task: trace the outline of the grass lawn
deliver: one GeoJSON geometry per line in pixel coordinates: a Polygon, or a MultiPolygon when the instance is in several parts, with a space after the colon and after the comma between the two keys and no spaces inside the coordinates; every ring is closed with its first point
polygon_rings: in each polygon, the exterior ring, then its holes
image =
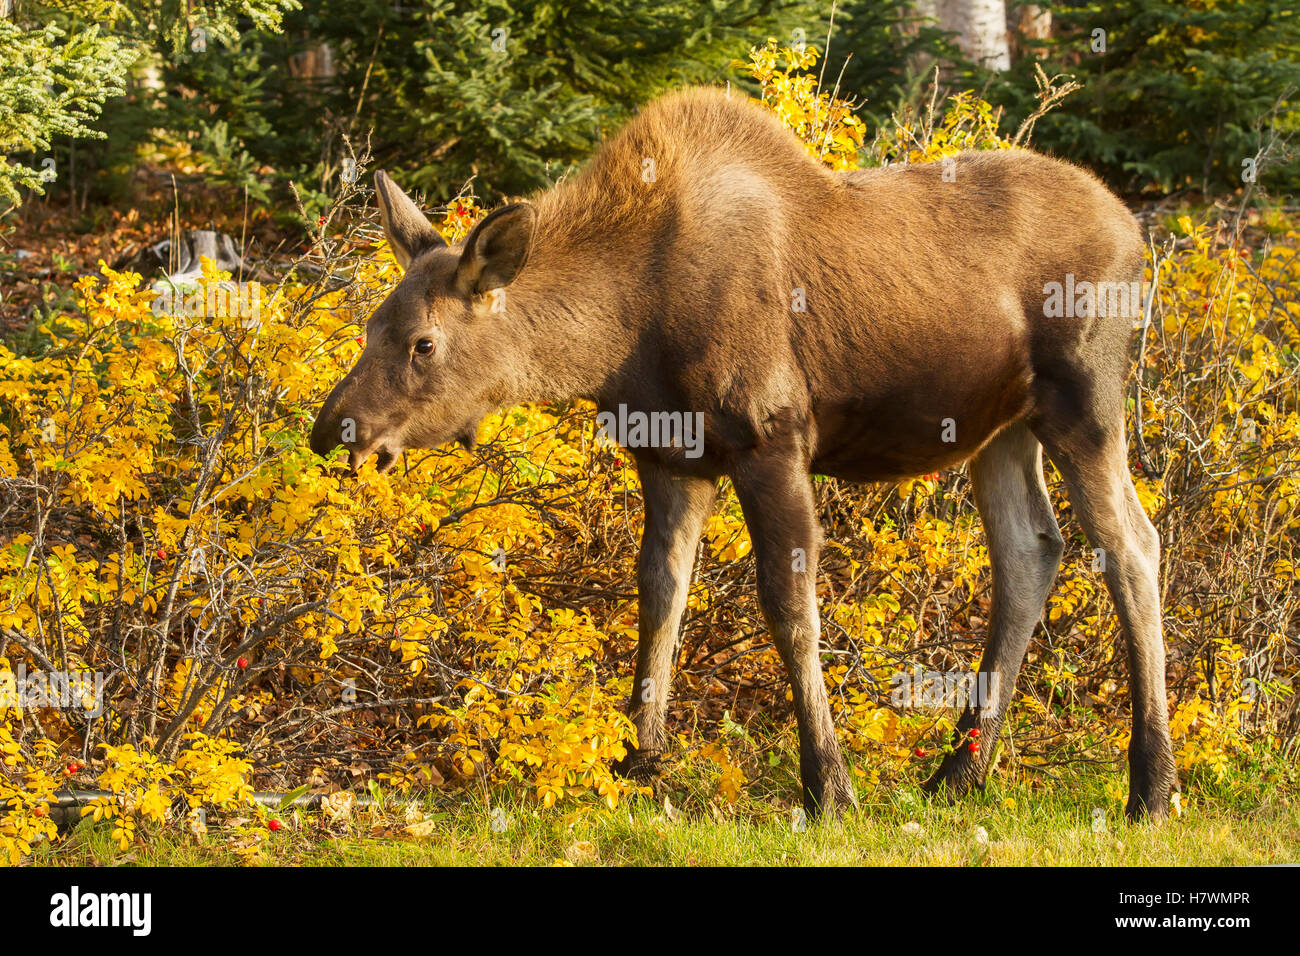
{"type": "Polygon", "coordinates": [[[38,849],[32,861],[37,865],[217,865],[396,866],[469,865],[835,865],[1222,866],[1300,862],[1300,802],[1288,780],[1254,771],[1233,778],[1183,781],[1182,814],[1159,824],[1128,825],[1122,817],[1124,778],[1112,773],[1065,773],[1056,781],[994,779],[984,791],[954,805],[928,798],[915,783],[860,787],[860,810],[837,821],[807,823],[801,831],[790,801],[797,791],[793,779],[771,781],[765,793],[751,785],[731,807],[716,797],[705,779],[680,774],[654,802],[646,797],[612,811],[591,801],[545,809],[514,792],[440,795],[380,812],[360,808],[337,820],[290,810],[270,814],[283,824],[275,833],[256,817],[214,822],[203,836],[193,836],[178,823],[161,830],[143,825],[134,844],[124,851],[111,839],[108,824],[84,820],[59,844],[38,849]],[[675,806],[666,814],[664,796],[675,806]]]}

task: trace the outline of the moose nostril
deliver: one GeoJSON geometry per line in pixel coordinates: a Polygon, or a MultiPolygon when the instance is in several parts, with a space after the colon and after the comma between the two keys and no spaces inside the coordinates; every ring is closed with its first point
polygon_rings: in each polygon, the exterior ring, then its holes
{"type": "Polygon", "coordinates": [[[309,443],[312,451],[325,458],[340,444],[354,449],[358,443],[358,422],[349,416],[340,418],[321,412],[313,427],[309,443]]]}
{"type": "Polygon", "coordinates": [[[319,456],[324,456],[328,453],[330,449],[324,446],[324,431],[322,427],[323,421],[321,417],[318,417],[312,428],[309,440],[309,444],[312,451],[319,456]]]}

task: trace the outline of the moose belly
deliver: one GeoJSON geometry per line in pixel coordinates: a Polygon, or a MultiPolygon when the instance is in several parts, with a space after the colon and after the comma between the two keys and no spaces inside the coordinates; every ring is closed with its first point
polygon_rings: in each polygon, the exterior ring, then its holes
{"type": "Polygon", "coordinates": [[[996,376],[981,387],[958,388],[937,382],[919,382],[878,393],[832,400],[814,407],[816,439],[811,471],[853,481],[895,480],[930,473],[956,464],[972,456],[1002,427],[1026,414],[1029,404],[1029,375],[996,376]]]}

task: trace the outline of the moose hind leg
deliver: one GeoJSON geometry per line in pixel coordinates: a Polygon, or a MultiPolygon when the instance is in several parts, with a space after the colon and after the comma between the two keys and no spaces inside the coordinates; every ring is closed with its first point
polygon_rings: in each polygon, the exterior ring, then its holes
{"type": "Polygon", "coordinates": [[[1065,477],[1069,499],[1103,565],[1104,576],[1126,640],[1132,695],[1132,732],[1129,751],[1130,792],[1125,814],[1131,819],[1166,817],[1177,781],[1168,723],[1164,646],[1158,581],[1159,537],[1140,502],[1128,471],[1123,423],[1106,428],[1077,428],[1060,435],[1043,435],[1047,452],[1065,477]]]}
{"type": "Polygon", "coordinates": [[[1015,423],[998,433],[973,460],[971,470],[976,503],[984,525],[992,569],[992,604],[988,639],[973,693],[986,692],[988,699],[976,698],[967,702],[952,738],[953,749],[923,788],[932,793],[945,791],[956,797],[984,784],[997,740],[1030,639],[1060,565],[1063,543],[1043,479],[1041,446],[1024,423],[1015,423]]]}
{"type": "Polygon", "coordinates": [[[665,722],[673,659],[678,643],[679,626],[686,604],[699,536],[716,496],[714,481],[671,474],[649,460],[637,464],[645,505],[644,526],[638,573],[639,609],[639,639],[635,677],[628,713],[637,731],[637,744],[614,769],[630,778],[654,777],[665,742],[665,722]]]}
{"type": "Polygon", "coordinates": [[[805,457],[793,450],[751,454],[731,474],[754,546],[760,605],[790,681],[800,740],[800,766],[804,807],[811,816],[820,813],[835,815],[848,806],[857,807],[856,795],[837,739],[819,659],[820,624],[816,598],[817,556],[821,538],[805,457]]]}

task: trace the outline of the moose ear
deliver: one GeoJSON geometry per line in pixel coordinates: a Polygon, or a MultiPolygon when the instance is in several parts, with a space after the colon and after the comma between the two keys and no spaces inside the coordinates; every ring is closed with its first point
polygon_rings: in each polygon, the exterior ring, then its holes
{"type": "Polygon", "coordinates": [[[477,295],[492,289],[507,286],[514,280],[527,261],[533,242],[537,221],[537,214],[534,207],[526,203],[515,203],[494,211],[478,224],[465,241],[457,272],[457,282],[467,295],[477,295]]]}
{"type": "Polygon", "coordinates": [[[381,169],[375,172],[376,193],[384,231],[396,259],[404,270],[408,268],[411,260],[427,249],[446,244],[418,207],[381,169]]]}

